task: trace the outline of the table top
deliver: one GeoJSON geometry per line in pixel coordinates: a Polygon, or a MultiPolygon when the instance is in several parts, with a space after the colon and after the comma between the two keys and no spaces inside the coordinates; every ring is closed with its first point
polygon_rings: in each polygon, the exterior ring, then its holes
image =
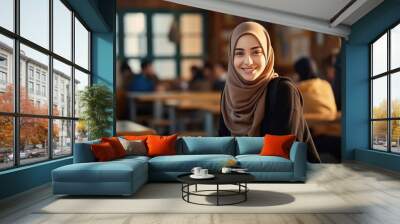
{"type": "Polygon", "coordinates": [[[219,101],[221,97],[221,93],[219,92],[184,92],[169,91],[165,92],[129,92],[127,93],[127,97],[134,99],[136,99],[142,101],[151,101],[149,102],[160,100],[170,100],[172,99],[183,100],[187,99],[195,101],[197,100],[208,101],[219,101]]]}
{"type": "Polygon", "coordinates": [[[139,124],[128,120],[118,120],[116,123],[117,134],[118,136],[125,135],[139,135],[156,134],[156,132],[155,130],[139,124]]]}
{"type": "Polygon", "coordinates": [[[227,184],[246,183],[251,182],[255,180],[254,176],[248,173],[229,173],[225,174],[219,173],[212,173],[215,177],[211,179],[194,179],[189,176],[193,173],[188,173],[186,174],[178,175],[177,180],[183,183],[190,184],[227,184]]]}

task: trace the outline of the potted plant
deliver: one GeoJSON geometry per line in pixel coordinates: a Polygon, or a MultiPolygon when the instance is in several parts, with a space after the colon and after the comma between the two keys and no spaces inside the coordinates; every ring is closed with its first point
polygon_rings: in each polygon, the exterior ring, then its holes
{"type": "Polygon", "coordinates": [[[96,84],[87,87],[82,91],[80,92],[79,105],[81,109],[81,118],[83,121],[79,124],[84,124],[87,128],[88,135],[88,139],[91,140],[96,139],[107,136],[110,136],[109,130],[112,125],[113,105],[113,97],[112,93],[106,85],[100,84],[96,84]]]}

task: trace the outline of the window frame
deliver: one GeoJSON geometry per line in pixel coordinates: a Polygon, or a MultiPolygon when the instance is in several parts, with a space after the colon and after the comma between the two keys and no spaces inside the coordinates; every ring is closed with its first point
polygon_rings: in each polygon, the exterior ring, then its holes
{"type": "Polygon", "coordinates": [[[179,10],[157,9],[130,9],[126,10],[121,10],[118,14],[118,35],[117,37],[119,45],[118,46],[118,57],[129,62],[131,60],[138,60],[149,59],[153,61],[153,64],[157,60],[173,59],[175,63],[176,78],[180,78],[182,72],[181,69],[181,62],[186,59],[197,59],[203,61],[207,59],[208,52],[207,51],[207,15],[204,11],[195,9],[191,10],[179,10]],[[168,14],[172,15],[178,24],[178,28],[180,21],[180,17],[185,14],[192,14],[190,13],[200,15],[202,20],[202,54],[194,56],[192,55],[183,55],[181,52],[181,48],[180,44],[176,44],[176,51],[174,55],[168,56],[155,56],[153,47],[154,45],[152,37],[157,35],[153,35],[153,14],[168,14]],[[130,13],[142,13],[145,15],[146,27],[146,34],[147,52],[146,56],[125,56],[125,46],[124,39],[125,41],[124,19],[125,15],[130,13]]]}
{"type": "MultiPolygon", "coordinates": [[[[29,166],[53,160],[56,160],[73,156],[75,139],[75,130],[76,122],[80,118],[75,116],[75,110],[74,106],[77,95],[74,88],[75,76],[75,69],[76,69],[88,75],[89,81],[88,86],[91,86],[93,81],[92,72],[91,50],[92,46],[91,40],[92,36],[92,31],[80,16],[73,9],[66,0],[59,0],[67,9],[71,11],[71,17],[69,22],[71,23],[71,59],[67,59],[53,51],[53,31],[54,33],[53,24],[54,19],[53,16],[53,0],[48,0],[49,8],[49,45],[48,49],[27,39],[20,35],[20,0],[13,0],[14,19],[13,26],[14,30],[12,31],[0,26],[0,35],[12,39],[13,45],[12,59],[13,63],[11,69],[14,81],[14,91],[13,96],[14,108],[13,112],[4,112],[0,111],[0,116],[5,117],[10,117],[13,121],[13,165],[9,167],[0,168],[0,172],[15,169],[20,167],[29,166]],[[48,111],[46,115],[21,113],[20,108],[20,67],[21,63],[20,58],[20,45],[22,44],[48,56],[48,71],[47,82],[45,85],[45,94],[48,99],[48,111]],[[43,160],[35,162],[21,164],[20,151],[20,118],[42,118],[47,119],[48,128],[47,143],[47,157],[43,157],[43,160]],[[53,115],[53,58],[71,67],[71,90],[72,96],[71,103],[72,107],[70,116],[59,116],[53,115]],[[59,156],[54,156],[53,137],[53,123],[58,120],[71,122],[71,150],[70,154],[59,156]],[[75,18],[79,21],[88,32],[88,70],[75,63],[75,18]]],[[[36,91],[35,84],[39,83],[42,89],[42,80],[41,78],[42,72],[39,73],[39,80],[35,79],[37,70],[33,67],[33,80],[30,76],[30,67],[27,62],[26,73],[26,82],[32,81],[34,86],[34,92],[36,91]]],[[[38,96],[43,97],[41,90],[38,96]]]]}
{"type": "Polygon", "coordinates": [[[392,102],[391,97],[391,82],[392,76],[399,72],[400,72],[400,67],[395,68],[391,70],[391,30],[397,26],[400,26],[400,20],[399,20],[386,29],[370,42],[368,44],[369,52],[369,79],[368,77],[369,85],[369,142],[369,149],[375,151],[382,152],[399,155],[400,152],[396,152],[392,151],[392,121],[400,121],[400,117],[393,117],[392,115],[391,106],[392,102]],[[386,77],[387,94],[387,103],[386,107],[387,113],[385,118],[373,118],[373,81],[377,79],[382,77],[386,77]],[[373,73],[373,44],[386,34],[387,36],[387,53],[386,51],[387,59],[386,71],[375,75],[375,77],[373,73]],[[386,151],[381,150],[374,148],[373,123],[375,121],[386,121],[386,134],[387,136],[386,141],[386,151]]]}

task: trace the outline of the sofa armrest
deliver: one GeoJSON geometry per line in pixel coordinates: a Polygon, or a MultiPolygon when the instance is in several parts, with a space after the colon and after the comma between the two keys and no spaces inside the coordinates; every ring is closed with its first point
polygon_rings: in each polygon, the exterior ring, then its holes
{"type": "Polygon", "coordinates": [[[95,162],[96,160],[91,150],[91,145],[100,143],[100,140],[93,140],[95,141],[91,141],[79,143],[75,143],[74,146],[73,159],[73,163],[78,163],[95,162]]]}
{"type": "Polygon", "coordinates": [[[295,141],[292,145],[290,152],[290,159],[293,163],[293,177],[295,181],[305,181],[306,179],[307,165],[307,146],[305,143],[295,141]]]}

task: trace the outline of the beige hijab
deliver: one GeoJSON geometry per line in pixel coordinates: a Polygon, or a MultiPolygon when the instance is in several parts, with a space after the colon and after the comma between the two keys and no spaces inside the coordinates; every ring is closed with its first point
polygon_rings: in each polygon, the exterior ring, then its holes
{"type": "Polygon", "coordinates": [[[265,28],[259,24],[254,22],[245,22],[238,25],[233,31],[230,38],[229,60],[226,84],[223,93],[221,101],[221,111],[224,122],[226,126],[230,131],[232,136],[259,136],[260,134],[261,124],[264,117],[265,107],[266,88],[270,80],[279,76],[274,71],[274,55],[269,35],[265,28]],[[235,70],[233,61],[234,59],[234,52],[238,39],[245,34],[250,34],[255,36],[263,50],[264,55],[266,58],[266,68],[259,77],[252,81],[247,81],[235,70]]]}

